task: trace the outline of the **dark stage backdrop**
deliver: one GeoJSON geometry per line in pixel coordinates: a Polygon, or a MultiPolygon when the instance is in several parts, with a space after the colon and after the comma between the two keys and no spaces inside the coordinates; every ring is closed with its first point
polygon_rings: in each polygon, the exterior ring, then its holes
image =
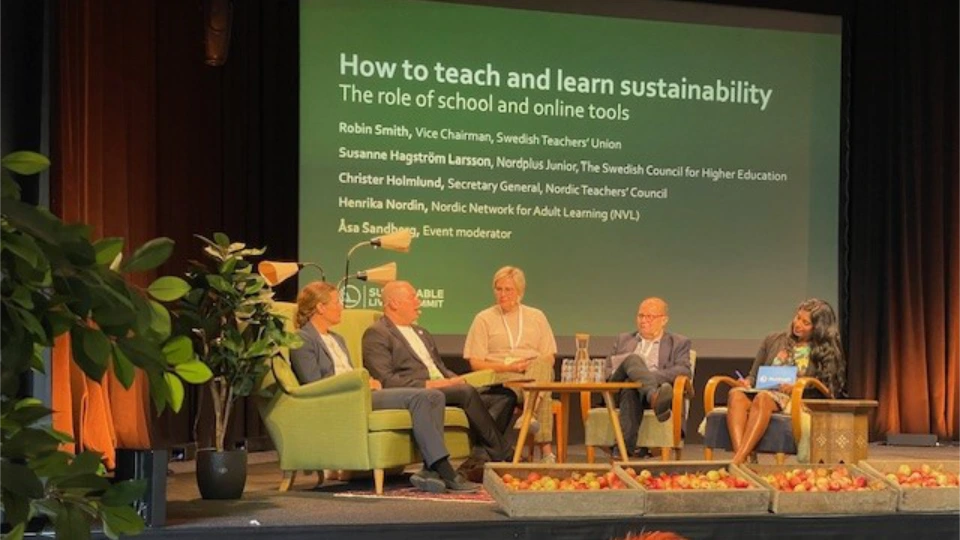
{"type": "MultiPolygon", "coordinates": [[[[251,245],[267,245],[270,257],[294,259],[297,252],[297,146],[298,30],[296,1],[235,0],[231,46],[225,67],[203,65],[203,22],[200,0],[142,0],[131,18],[116,16],[131,8],[122,0],[85,0],[84,17],[69,24],[62,20],[56,32],[79,48],[64,52],[59,61],[62,81],[104,80],[93,97],[77,92],[59,93],[60,118],[53,126],[62,139],[53,160],[100,167],[58,168],[53,192],[62,194],[64,214],[97,223],[99,235],[114,230],[136,238],[164,235],[176,239],[178,248],[162,273],[180,273],[199,250],[192,234],[222,231],[251,245]],[[78,160],[76,153],[100,161],[78,160]]],[[[720,2],[844,15],[848,33],[847,112],[849,186],[842,199],[850,224],[841,232],[841,287],[851,396],[880,399],[881,406],[873,424],[874,436],[889,432],[933,432],[945,439],[958,439],[958,245],[957,2],[866,1],[824,2],[720,2]]],[[[154,447],[191,441],[195,399],[177,416],[158,420],[154,447]]],[[[255,409],[249,403],[233,422],[232,439],[263,435],[255,409]]],[[[76,2],[60,0],[60,12],[77,11],[76,2]]],[[[207,444],[208,422],[201,418],[201,444],[207,444]]],[[[569,10],[593,2],[561,2],[569,10]]],[[[289,287],[279,294],[293,297],[289,287]]]]}

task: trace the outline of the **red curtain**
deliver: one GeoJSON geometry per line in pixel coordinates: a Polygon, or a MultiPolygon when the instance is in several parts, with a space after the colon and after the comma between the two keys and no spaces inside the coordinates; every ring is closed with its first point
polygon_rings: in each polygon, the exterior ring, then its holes
{"type": "MultiPolygon", "coordinates": [[[[156,179],[156,83],[155,79],[154,6],[153,1],[89,0],[81,2],[61,0],[58,7],[58,56],[54,90],[53,167],[51,195],[53,211],[67,222],[83,222],[92,226],[94,238],[117,236],[126,238],[126,252],[157,235],[156,179]]],[[[68,340],[59,340],[54,352],[53,386],[55,403],[72,403],[70,414],[59,413],[55,418],[55,427],[73,434],[80,449],[95,449],[105,453],[108,464],[112,464],[114,448],[151,448],[150,421],[147,387],[141,374],[131,390],[125,390],[111,374],[98,382],[88,380],[71,362],[68,340]]],[[[131,277],[133,282],[144,287],[155,276],[144,274],[131,277]]]]}

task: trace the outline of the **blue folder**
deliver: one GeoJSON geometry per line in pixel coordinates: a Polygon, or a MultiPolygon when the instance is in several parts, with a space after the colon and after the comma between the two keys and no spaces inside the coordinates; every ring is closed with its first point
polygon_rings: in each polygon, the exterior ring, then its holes
{"type": "Polygon", "coordinates": [[[758,371],[757,380],[755,386],[757,390],[768,389],[776,389],[782,384],[795,384],[797,376],[797,370],[796,366],[761,366],[758,371]]]}

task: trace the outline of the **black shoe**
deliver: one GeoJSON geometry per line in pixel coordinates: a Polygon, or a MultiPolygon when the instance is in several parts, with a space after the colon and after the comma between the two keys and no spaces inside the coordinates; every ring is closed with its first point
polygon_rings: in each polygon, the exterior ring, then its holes
{"type": "Polygon", "coordinates": [[[630,461],[638,459],[643,459],[649,455],[648,451],[644,448],[637,448],[629,451],[629,458],[625,460],[621,458],[619,447],[615,446],[610,449],[611,459],[613,461],[630,461]]]}
{"type": "Polygon", "coordinates": [[[422,491],[433,493],[445,493],[447,490],[447,485],[437,472],[425,468],[412,475],[410,479],[411,484],[422,491]]]}
{"type": "Polygon", "coordinates": [[[651,400],[654,411],[659,422],[663,422],[667,420],[671,417],[672,410],[673,388],[670,383],[663,383],[654,393],[651,400]]]}
{"type": "Polygon", "coordinates": [[[453,493],[473,493],[478,491],[482,488],[481,484],[467,480],[463,475],[457,474],[455,480],[443,480],[447,491],[453,493]]]}

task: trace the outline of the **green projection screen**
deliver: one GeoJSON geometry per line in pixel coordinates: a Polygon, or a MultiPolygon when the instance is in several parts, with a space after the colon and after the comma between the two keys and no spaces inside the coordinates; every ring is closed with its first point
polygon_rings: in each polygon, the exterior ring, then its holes
{"type": "MultiPolygon", "coordinates": [[[[353,244],[406,227],[416,232],[409,254],[362,248],[350,259],[353,272],[396,260],[400,278],[411,281],[423,297],[422,325],[444,338],[446,352],[455,352],[476,313],[493,303],[491,277],[501,265],[516,265],[527,273],[526,303],[545,311],[558,337],[580,332],[609,337],[633,329],[636,306],[644,296],[661,296],[671,304],[670,329],[690,336],[701,356],[752,355],[764,334],[786,327],[798,302],[814,295],[837,305],[841,81],[841,20],[837,17],[670,2],[643,5],[629,18],[418,1],[306,0],[300,6],[300,260],[320,263],[334,280],[341,278],[346,254],[353,244]]],[[[379,288],[352,279],[345,293],[348,307],[380,308],[379,288]]],[[[561,337],[561,351],[573,346],[561,337]]]]}

